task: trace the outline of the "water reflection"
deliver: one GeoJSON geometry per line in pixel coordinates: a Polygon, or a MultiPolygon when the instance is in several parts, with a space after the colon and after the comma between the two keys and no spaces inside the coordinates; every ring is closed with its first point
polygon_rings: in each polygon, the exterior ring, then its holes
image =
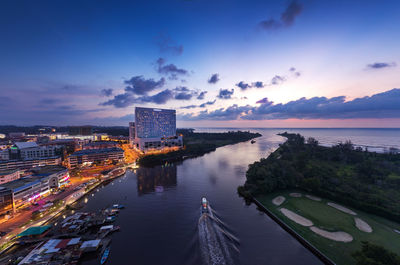
{"type": "Polygon", "coordinates": [[[139,168],[136,173],[137,177],[137,186],[138,194],[142,195],[155,192],[163,192],[165,188],[174,187],[177,185],[177,166],[174,164],[165,164],[167,165],[152,167],[154,168],[139,168]]]}

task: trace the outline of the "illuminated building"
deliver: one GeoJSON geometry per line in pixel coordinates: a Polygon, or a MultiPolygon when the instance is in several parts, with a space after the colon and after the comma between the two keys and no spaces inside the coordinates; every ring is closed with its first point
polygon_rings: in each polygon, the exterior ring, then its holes
{"type": "Polygon", "coordinates": [[[7,191],[11,192],[12,196],[13,204],[13,211],[18,208],[26,204],[34,202],[35,200],[46,196],[50,194],[50,190],[54,188],[55,189],[63,186],[67,184],[69,180],[69,176],[68,169],[64,167],[60,166],[45,166],[32,169],[32,175],[24,177],[18,179],[4,184],[0,184],[0,191],[6,192],[7,191]]]}
{"type": "Polygon", "coordinates": [[[69,167],[75,167],[87,164],[98,162],[102,163],[107,160],[117,162],[121,162],[124,157],[124,152],[121,148],[113,147],[114,148],[94,149],[90,149],[78,151],[69,156],[68,160],[69,160],[69,167]]]}
{"type": "Polygon", "coordinates": [[[133,122],[129,122],[129,142],[132,146],[135,138],[135,123],[133,122]]]}
{"type": "Polygon", "coordinates": [[[142,151],[155,150],[159,150],[168,147],[181,147],[183,143],[182,141],[182,137],[176,135],[176,111],[169,109],[159,109],[136,107],[135,110],[135,138],[134,142],[136,148],[142,151]]]}
{"type": "Polygon", "coordinates": [[[6,215],[8,215],[13,212],[13,199],[12,191],[6,188],[0,187],[0,219],[6,215]]]}
{"type": "Polygon", "coordinates": [[[62,155],[63,150],[62,146],[55,145],[45,146],[40,146],[35,142],[16,142],[14,146],[10,150],[12,155],[17,154],[15,158],[25,160],[43,158],[52,157],[60,155],[62,155]]]}
{"type": "Polygon", "coordinates": [[[61,164],[61,157],[49,157],[47,158],[42,158],[26,160],[16,160],[0,161],[0,169],[1,171],[5,170],[22,169],[29,169],[33,167],[49,165],[57,165],[61,164]]]}
{"type": "Polygon", "coordinates": [[[16,169],[12,170],[2,171],[0,171],[0,185],[9,182],[16,180],[20,178],[20,170],[16,169]]]}

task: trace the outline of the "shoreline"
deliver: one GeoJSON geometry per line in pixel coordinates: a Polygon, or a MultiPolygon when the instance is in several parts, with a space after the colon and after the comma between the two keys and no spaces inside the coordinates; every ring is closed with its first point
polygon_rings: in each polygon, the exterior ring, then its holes
{"type": "Polygon", "coordinates": [[[150,155],[141,157],[137,162],[140,166],[151,167],[168,163],[180,162],[187,159],[199,157],[204,155],[208,153],[216,151],[217,148],[249,141],[262,136],[261,134],[257,133],[249,133],[246,138],[238,139],[232,139],[230,143],[217,144],[218,140],[214,140],[209,143],[200,144],[194,143],[189,143],[184,146],[184,148],[177,151],[173,151],[165,154],[150,155]]]}
{"type": "MultiPolygon", "coordinates": [[[[100,180],[93,185],[88,190],[83,192],[79,190],[71,194],[67,197],[72,197],[75,199],[73,201],[61,207],[55,212],[51,214],[47,220],[45,216],[43,219],[45,220],[38,220],[36,223],[26,227],[24,230],[28,229],[29,227],[36,226],[40,226],[48,224],[54,221],[61,216],[63,212],[68,211],[67,207],[72,205],[80,201],[83,197],[91,192],[99,186],[105,183],[110,182],[120,177],[126,173],[126,169],[131,164],[117,167],[110,171],[110,173],[116,170],[125,169],[121,174],[116,175],[112,177],[108,177],[100,180]],[[79,196],[73,196],[79,193],[79,196]]],[[[14,240],[11,244],[0,251],[0,256],[2,255],[18,243],[14,239],[16,239],[17,234],[8,240],[10,241],[14,240]]],[[[9,243],[4,243],[1,247],[9,243]]],[[[14,230],[20,229],[19,227],[14,230]]],[[[9,234],[13,233],[12,230],[9,234]]],[[[66,200],[67,196],[66,198],[62,200],[66,200]]],[[[81,188],[84,189],[86,188],[81,188]]]]}
{"type": "Polygon", "coordinates": [[[332,265],[337,265],[333,261],[324,254],[299,234],[293,229],[287,225],[284,221],[279,218],[262,204],[262,203],[258,201],[255,197],[251,196],[251,201],[255,203],[259,209],[260,209],[265,213],[276,223],[287,232],[314,255],[325,264],[332,265]]]}

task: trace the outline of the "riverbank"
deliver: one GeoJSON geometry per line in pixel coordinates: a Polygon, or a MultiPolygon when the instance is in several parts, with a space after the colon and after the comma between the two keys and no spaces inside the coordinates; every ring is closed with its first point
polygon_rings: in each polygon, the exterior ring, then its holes
{"type": "Polygon", "coordinates": [[[400,226],[400,180],[400,155],[393,153],[374,153],[354,147],[351,142],[340,143],[336,146],[328,147],[320,146],[316,140],[312,138],[306,140],[301,135],[284,133],[279,135],[286,137],[287,141],[268,157],[250,165],[246,175],[246,183],[238,188],[239,194],[246,198],[246,202],[252,202],[252,198],[256,198],[266,209],[275,215],[278,223],[282,222],[333,261],[338,264],[355,264],[353,254],[362,248],[362,241],[367,241],[397,253],[400,248],[400,238],[396,232],[400,226]]]}
{"type": "Polygon", "coordinates": [[[31,227],[36,226],[40,226],[50,224],[61,218],[62,214],[70,208],[87,194],[91,192],[95,189],[101,185],[125,174],[126,166],[121,167],[117,167],[112,170],[107,175],[100,179],[93,178],[94,181],[89,181],[83,184],[81,184],[81,188],[76,190],[75,192],[69,195],[62,199],[63,203],[58,209],[48,214],[37,220],[29,222],[9,232],[6,238],[4,238],[8,240],[1,243],[0,250],[0,256],[9,249],[13,247],[16,242],[16,236],[23,231],[31,227]]]}
{"type": "Polygon", "coordinates": [[[184,143],[184,148],[180,150],[162,154],[150,155],[141,157],[138,161],[139,166],[152,166],[175,162],[182,161],[186,159],[201,156],[207,153],[215,151],[219,147],[248,141],[261,136],[261,134],[241,131],[221,133],[201,133],[187,132],[183,135],[184,143]]]}
{"type": "Polygon", "coordinates": [[[356,264],[352,254],[361,249],[362,241],[367,241],[380,246],[397,253],[400,248],[400,236],[395,232],[400,226],[400,224],[393,222],[378,216],[369,214],[343,205],[339,205],[328,199],[321,197],[316,197],[302,191],[296,190],[287,190],[285,191],[278,191],[262,196],[257,196],[255,199],[259,207],[264,208],[273,215],[272,219],[282,226],[286,226],[290,229],[283,228],[287,231],[309,249],[314,254],[327,264],[356,264]],[[286,199],[279,205],[274,204],[274,198],[281,197],[286,199]],[[302,196],[294,198],[293,191],[302,196]],[[287,212],[294,213],[288,216],[287,212]],[[307,223],[301,222],[307,219],[307,223]],[[331,263],[325,259],[329,260],[334,263],[331,263]]]}

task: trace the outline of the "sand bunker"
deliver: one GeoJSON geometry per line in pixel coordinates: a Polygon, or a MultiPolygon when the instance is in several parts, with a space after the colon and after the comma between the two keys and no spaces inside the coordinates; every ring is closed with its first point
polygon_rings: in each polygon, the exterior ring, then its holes
{"type": "Polygon", "coordinates": [[[346,242],[351,242],[353,239],[353,237],[349,234],[345,232],[340,231],[336,232],[331,232],[323,230],[314,226],[313,225],[310,229],[317,234],[321,236],[335,241],[346,242]]]}
{"type": "Polygon", "coordinates": [[[332,207],[336,208],[336,209],[349,214],[354,215],[358,215],[355,212],[343,206],[333,203],[330,202],[326,204],[332,207]]]}
{"type": "Polygon", "coordinates": [[[312,226],[313,224],[313,222],[291,211],[287,209],[283,208],[280,209],[280,210],[286,217],[299,224],[303,226],[312,226]]]}
{"type": "Polygon", "coordinates": [[[302,197],[302,194],[300,193],[290,193],[289,195],[292,197],[297,197],[295,198],[302,197]]]}
{"type": "Polygon", "coordinates": [[[306,197],[312,200],[317,201],[321,201],[321,198],[315,196],[309,195],[305,195],[306,197]]]}
{"type": "Polygon", "coordinates": [[[354,218],[356,227],[360,230],[365,232],[370,233],[373,231],[371,227],[370,227],[368,223],[367,223],[363,220],[359,218],[354,218]]]}
{"type": "Polygon", "coordinates": [[[273,204],[278,206],[282,204],[285,200],[285,197],[281,196],[277,196],[279,197],[274,198],[272,201],[273,204]]]}

